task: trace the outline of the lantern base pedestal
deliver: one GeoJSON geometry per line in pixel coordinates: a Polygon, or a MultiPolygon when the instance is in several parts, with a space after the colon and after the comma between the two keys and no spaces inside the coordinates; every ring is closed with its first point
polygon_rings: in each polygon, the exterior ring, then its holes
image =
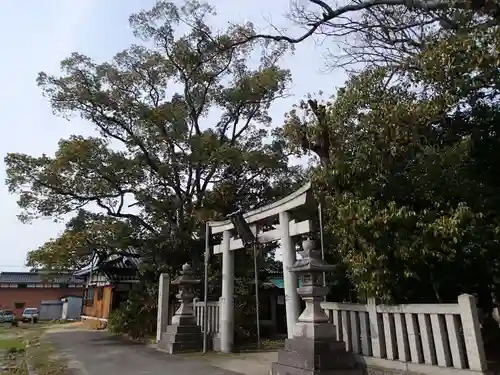
{"type": "Polygon", "coordinates": [[[170,354],[174,354],[190,352],[197,352],[202,350],[203,346],[203,338],[201,328],[195,324],[175,324],[167,326],[167,331],[162,333],[160,340],[157,347],[159,351],[164,351],[170,354]]]}
{"type": "Polygon", "coordinates": [[[299,275],[302,286],[296,290],[305,303],[306,307],[294,325],[293,338],[285,340],[285,349],[278,351],[278,361],[272,364],[271,375],[363,375],[364,371],[358,365],[353,353],[347,352],[344,343],[337,340],[334,324],[329,323],[328,317],[321,306],[328,290],[324,285],[324,274],[335,270],[334,266],[330,265],[320,258],[319,252],[315,250],[314,240],[307,240],[302,243],[303,251],[301,253],[302,259],[296,261],[293,266],[289,267],[289,271],[299,275]]]}
{"type": "Polygon", "coordinates": [[[278,361],[272,364],[271,375],[363,375],[362,369],[358,368],[356,361],[353,355],[345,350],[345,343],[337,341],[333,338],[314,339],[303,337],[297,337],[290,339],[286,339],[284,349],[278,352],[278,361]]]}

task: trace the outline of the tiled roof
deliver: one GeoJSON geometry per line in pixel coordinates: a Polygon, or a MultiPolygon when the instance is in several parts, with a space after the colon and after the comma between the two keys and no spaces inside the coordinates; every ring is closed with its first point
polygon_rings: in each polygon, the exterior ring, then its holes
{"type": "Polygon", "coordinates": [[[106,264],[114,268],[127,269],[133,269],[138,267],[141,261],[139,257],[134,255],[128,256],[117,255],[117,256],[110,258],[104,262],[106,264]]]}
{"type": "Polygon", "coordinates": [[[82,284],[82,280],[78,279],[69,273],[65,273],[51,274],[40,272],[0,272],[0,283],[15,283],[36,284],[45,283],[68,284],[82,284]]]}
{"type": "Polygon", "coordinates": [[[80,277],[84,276],[90,273],[91,267],[94,271],[101,268],[122,269],[128,269],[132,270],[137,269],[141,261],[140,257],[135,250],[128,250],[130,255],[116,254],[112,254],[107,258],[103,261],[99,262],[95,258],[93,265],[85,267],[78,271],[74,273],[75,276],[80,277]]]}

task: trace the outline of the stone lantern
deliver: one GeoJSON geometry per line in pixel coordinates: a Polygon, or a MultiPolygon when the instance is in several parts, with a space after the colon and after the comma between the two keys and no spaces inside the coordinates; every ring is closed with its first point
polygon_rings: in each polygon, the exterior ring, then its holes
{"type": "Polygon", "coordinates": [[[170,354],[193,351],[199,351],[202,347],[202,336],[201,329],[196,323],[193,308],[193,302],[195,286],[199,284],[201,280],[194,277],[194,272],[190,264],[187,263],[182,266],[181,274],[170,284],[177,285],[179,290],[176,296],[181,304],[172,318],[172,323],[167,326],[167,331],[163,333],[160,341],[157,349],[166,351],[170,354]]]}
{"type": "Polygon", "coordinates": [[[297,274],[303,285],[296,290],[304,301],[306,306],[294,327],[293,338],[285,340],[285,349],[278,351],[278,361],[272,364],[271,375],[320,374],[360,375],[364,373],[358,368],[352,353],[346,352],[345,344],[337,340],[335,332],[335,327],[330,321],[321,305],[328,290],[323,284],[323,274],[335,271],[335,267],[325,262],[316,250],[314,241],[307,239],[303,243],[302,259],[297,260],[289,269],[293,273],[297,274]]]}
{"type": "Polygon", "coordinates": [[[196,324],[194,314],[192,301],[195,296],[195,286],[199,284],[202,280],[194,278],[194,272],[190,264],[187,263],[182,266],[182,270],[179,276],[170,283],[173,285],[177,285],[179,290],[176,296],[181,304],[172,318],[172,325],[176,325],[196,324]]]}

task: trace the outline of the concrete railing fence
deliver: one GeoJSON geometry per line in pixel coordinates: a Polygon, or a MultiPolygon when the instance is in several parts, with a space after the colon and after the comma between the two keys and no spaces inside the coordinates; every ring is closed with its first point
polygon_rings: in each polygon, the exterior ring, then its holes
{"type": "Polygon", "coordinates": [[[208,301],[207,304],[208,308],[205,310],[205,302],[195,298],[193,301],[193,309],[197,324],[202,328],[202,331],[204,331],[204,312],[207,311],[208,317],[208,334],[214,334],[219,332],[220,309],[219,305],[219,301],[208,301]]]}
{"type": "MultiPolygon", "coordinates": [[[[323,302],[322,306],[335,326],[338,339],[345,343],[346,350],[354,353],[365,365],[393,370],[396,373],[457,374],[474,374],[485,373],[487,366],[475,298],[470,295],[460,295],[456,304],[420,304],[392,305],[376,304],[372,298],[365,304],[323,302]]],[[[205,310],[205,303],[196,298],[192,302],[197,324],[204,330],[204,311],[208,314],[208,333],[212,336],[220,331],[220,301],[209,301],[205,310]]]]}
{"type": "MultiPolygon", "coordinates": [[[[386,367],[384,361],[396,361],[406,365],[407,369],[413,368],[414,372],[429,371],[428,366],[434,366],[444,369],[470,370],[481,372],[486,371],[486,362],[475,300],[471,295],[460,295],[456,304],[419,304],[397,305],[378,305],[371,299],[368,304],[356,304],[325,302],[321,305],[327,312],[332,322],[336,327],[338,338],[345,343],[347,350],[366,358],[380,359],[377,364],[386,367]]],[[[433,369],[433,373],[438,373],[433,369]]]]}

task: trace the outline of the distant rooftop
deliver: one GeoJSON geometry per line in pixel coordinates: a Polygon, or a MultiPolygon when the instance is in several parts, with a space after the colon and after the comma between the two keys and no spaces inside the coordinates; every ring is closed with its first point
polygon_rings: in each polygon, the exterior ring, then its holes
{"type": "Polygon", "coordinates": [[[141,261],[139,254],[134,249],[129,249],[127,254],[112,254],[103,260],[100,261],[96,258],[94,258],[93,264],[85,267],[74,273],[74,276],[80,278],[90,275],[91,269],[93,273],[104,271],[112,280],[131,280],[135,279],[137,269],[141,261]]]}
{"type": "Polygon", "coordinates": [[[107,257],[104,260],[100,261],[96,258],[94,258],[93,264],[85,267],[75,272],[74,275],[78,277],[84,276],[89,274],[91,269],[94,273],[104,268],[118,270],[120,269],[125,270],[133,270],[135,271],[141,262],[139,255],[135,250],[128,250],[128,254],[112,254],[107,257]]]}
{"type": "Polygon", "coordinates": [[[70,273],[60,272],[54,273],[35,271],[37,272],[0,272],[0,283],[5,284],[9,283],[36,284],[52,283],[59,284],[81,284],[84,282],[82,280],[77,278],[70,273]]]}

